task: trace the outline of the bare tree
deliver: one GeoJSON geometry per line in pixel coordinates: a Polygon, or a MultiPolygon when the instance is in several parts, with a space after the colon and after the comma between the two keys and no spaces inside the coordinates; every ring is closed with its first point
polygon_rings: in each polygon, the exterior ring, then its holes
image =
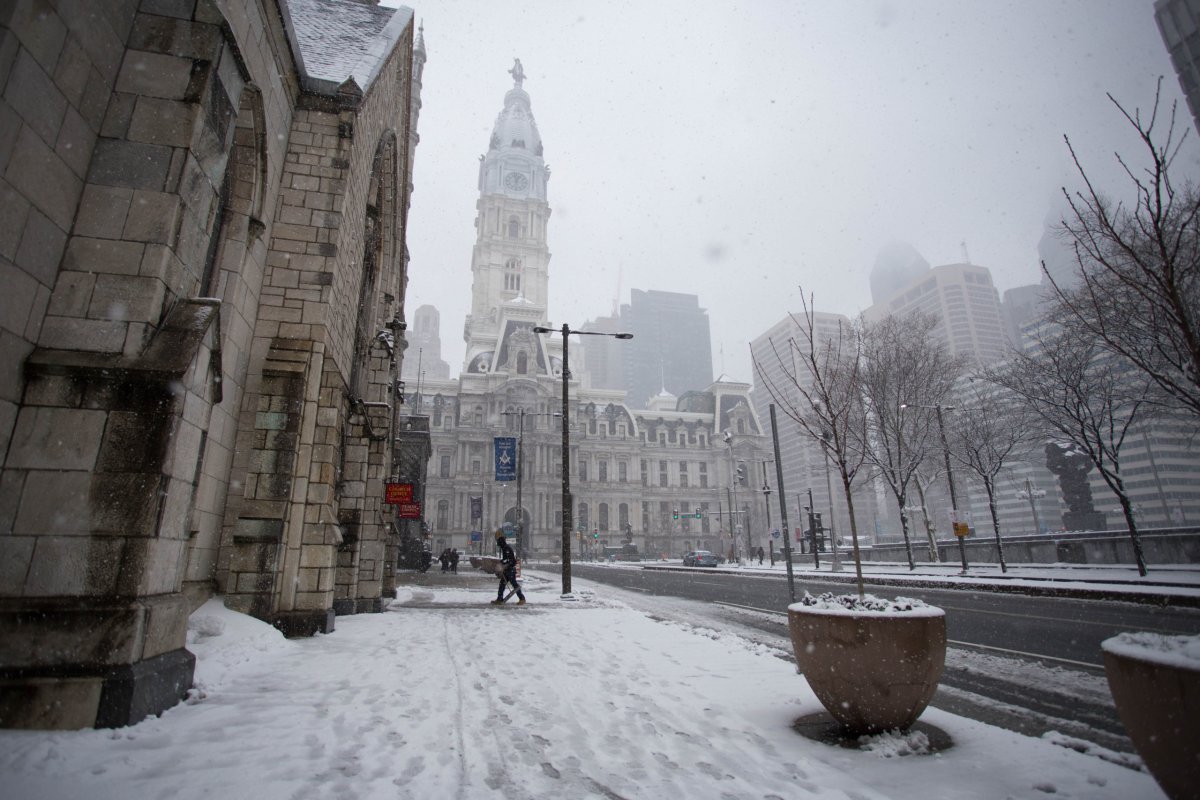
{"type": "Polygon", "coordinates": [[[878,322],[863,326],[862,392],[869,408],[864,440],[855,443],[896,500],[910,570],[915,568],[909,528],[909,487],[917,471],[937,441],[934,418],[924,406],[935,406],[944,402],[964,365],[963,359],[952,356],[944,342],[936,337],[937,318],[923,311],[899,316],[889,316],[878,322]]]}
{"type": "Polygon", "coordinates": [[[1131,182],[1136,201],[1130,206],[1101,196],[1082,165],[1069,139],[1064,137],[1085,189],[1074,193],[1062,189],[1072,209],[1062,224],[1062,234],[1073,248],[1078,268],[1078,285],[1061,285],[1043,268],[1052,284],[1061,313],[1056,318],[1102,341],[1104,346],[1134,364],[1169,398],[1194,415],[1200,416],[1200,191],[1194,183],[1174,184],[1171,171],[1187,133],[1186,127],[1176,139],[1175,103],[1171,109],[1164,136],[1158,135],[1162,77],[1148,121],[1136,110],[1131,114],[1109,94],[1109,98],[1137,133],[1149,161],[1136,168],[1118,154],[1116,159],[1131,182]]]}
{"type": "Polygon", "coordinates": [[[852,489],[859,475],[864,455],[853,444],[862,439],[865,424],[859,377],[859,337],[856,328],[839,322],[834,336],[818,337],[812,296],[802,294],[803,313],[791,315],[796,329],[795,334],[782,342],[771,341],[772,355],[780,369],[781,379],[776,381],[758,360],[754,360],[756,374],[778,407],[799,426],[802,431],[824,448],[840,477],[849,515],[858,593],[864,595],[860,549],[852,489]]]}
{"type": "Polygon", "coordinates": [[[935,563],[941,562],[936,540],[936,527],[929,512],[926,497],[926,491],[937,482],[945,478],[937,459],[929,459],[913,474],[913,484],[917,492],[920,509],[926,534],[930,560],[935,563]]]}
{"type": "Polygon", "coordinates": [[[1146,568],[1132,505],[1120,469],[1121,450],[1127,435],[1146,413],[1152,383],[1146,374],[1132,369],[1123,361],[1093,342],[1079,337],[1061,327],[1048,325],[1033,334],[1032,345],[1025,352],[1015,353],[1006,363],[986,368],[982,374],[985,379],[1011,392],[1025,409],[1084,452],[1117,498],[1126,520],[1139,573],[1145,576],[1146,568]]]}
{"type": "Polygon", "coordinates": [[[952,418],[949,434],[951,456],[977,477],[985,489],[1002,573],[1007,571],[996,501],[997,479],[1005,466],[1024,454],[1030,441],[1030,427],[1022,424],[1011,398],[1006,398],[994,390],[986,391],[979,384],[973,383],[962,398],[963,404],[952,418]]]}

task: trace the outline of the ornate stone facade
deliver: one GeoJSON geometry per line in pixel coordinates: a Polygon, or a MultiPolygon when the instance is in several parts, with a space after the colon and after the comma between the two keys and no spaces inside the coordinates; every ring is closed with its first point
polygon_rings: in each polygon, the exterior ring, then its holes
{"type": "Polygon", "coordinates": [[[333,630],[334,614],[379,610],[398,533],[383,502],[383,481],[393,475],[406,277],[405,233],[423,51],[410,11],[345,0],[103,0],[78,6],[21,0],[0,10],[0,191],[4,198],[0,259],[10,297],[0,311],[0,580],[0,726],[73,728],[124,725],[173,705],[190,686],[193,660],[184,646],[188,613],[216,591],[232,607],[272,622],[291,635],[333,630]]]}
{"type": "MultiPolygon", "coordinates": [[[[521,520],[526,540],[518,544],[527,557],[554,559],[561,551],[562,495],[562,336],[536,333],[534,327],[549,327],[547,309],[550,252],[547,244],[549,170],[542,160],[543,146],[518,62],[480,166],[470,313],[465,323],[466,357],[457,380],[423,380],[418,413],[429,418],[432,452],[425,507],[434,553],[448,546],[475,553],[490,545],[490,536],[472,540],[471,534],[521,520]],[[519,501],[516,483],[494,481],[494,438],[499,435],[521,438],[524,468],[519,501]]],[[[603,554],[602,547],[636,543],[641,554],[678,556],[690,548],[710,549],[728,556],[734,544],[729,533],[741,525],[736,552],[768,545],[762,490],[756,480],[760,459],[769,458],[770,444],[748,400],[749,384],[719,380],[702,391],[656,398],[648,410],[631,410],[622,391],[592,388],[582,346],[567,344],[573,551],[586,557],[603,554]],[[731,480],[738,460],[750,467],[745,486],[731,480]],[[736,524],[729,515],[731,506],[740,512],[736,524]]]]}

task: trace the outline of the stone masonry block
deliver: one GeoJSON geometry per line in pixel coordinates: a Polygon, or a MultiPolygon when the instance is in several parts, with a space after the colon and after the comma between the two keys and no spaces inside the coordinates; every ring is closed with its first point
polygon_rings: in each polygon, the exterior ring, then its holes
{"type": "Polygon", "coordinates": [[[70,535],[87,535],[91,533],[89,498],[91,483],[90,473],[82,471],[56,471],[30,470],[27,475],[20,497],[20,504],[13,528],[14,534],[34,536],[52,534],[61,536],[70,535]]]}
{"type": "Polygon", "coordinates": [[[67,36],[67,28],[51,5],[47,0],[35,0],[31,2],[13,4],[10,11],[5,12],[12,15],[6,22],[8,27],[15,32],[21,43],[33,56],[45,71],[49,72],[53,70],[67,36]]]}
{"type": "Polygon", "coordinates": [[[54,222],[63,231],[69,230],[82,186],[82,182],[64,161],[28,127],[22,127],[8,164],[4,177],[16,190],[54,222]]]}
{"type": "MultiPolygon", "coordinates": [[[[15,260],[29,212],[32,207],[30,203],[5,181],[0,177],[0,207],[5,208],[5,213],[0,215],[0,258],[15,260]]],[[[4,131],[0,131],[1,139],[4,131]]]]}
{"type": "Polygon", "coordinates": [[[16,258],[17,265],[34,277],[45,287],[53,286],[67,240],[65,233],[47,217],[34,208],[29,213],[16,258]]]}
{"type": "Polygon", "coordinates": [[[91,69],[91,65],[86,53],[75,37],[68,37],[55,67],[53,77],[55,83],[70,105],[78,106],[83,99],[91,69]]]}
{"type": "Polygon", "coordinates": [[[183,99],[189,86],[193,69],[193,59],[131,49],[126,52],[115,86],[117,91],[168,99],[183,99]]]}
{"type": "Polygon", "coordinates": [[[96,277],[96,282],[88,312],[88,318],[125,321],[156,322],[161,316],[165,293],[165,287],[161,281],[155,278],[138,276],[101,274],[96,277]]]}
{"type": "Polygon", "coordinates": [[[181,208],[179,196],[171,193],[135,190],[132,197],[129,214],[124,229],[122,238],[133,241],[138,241],[169,245],[173,244],[178,225],[181,208]]]}
{"type": "Polygon", "coordinates": [[[133,141],[187,148],[191,140],[195,121],[200,109],[198,104],[177,100],[171,100],[142,96],[137,99],[128,129],[128,138],[133,141]]]}
{"type": "Polygon", "coordinates": [[[55,145],[55,151],[76,176],[83,179],[86,175],[96,138],[96,133],[86,120],[76,109],[68,106],[55,145]]]}
{"type": "Polygon", "coordinates": [[[24,589],[24,597],[76,597],[96,593],[107,594],[112,592],[116,584],[116,575],[120,561],[121,540],[115,539],[97,539],[85,537],[40,536],[37,541],[24,589]]]}
{"type": "Polygon", "coordinates": [[[4,286],[4,291],[0,292],[0,329],[6,330],[17,336],[23,336],[29,320],[30,311],[33,306],[38,284],[34,278],[18,268],[0,261],[0,286],[4,286]]]}
{"type": "Polygon", "coordinates": [[[46,144],[53,146],[56,140],[68,104],[45,70],[36,63],[29,51],[23,49],[17,55],[3,97],[46,144]]]}
{"type": "Polygon", "coordinates": [[[83,272],[92,272],[110,274],[137,275],[142,261],[144,247],[141,243],[88,238],[76,236],[69,241],[63,265],[65,269],[83,272]]]}
{"type": "Polygon", "coordinates": [[[7,468],[23,469],[92,470],[96,462],[107,417],[104,411],[41,407],[25,407],[19,412],[10,447],[7,468]]]}
{"type": "Polygon", "coordinates": [[[171,161],[172,149],[166,146],[113,139],[100,139],[96,144],[88,180],[96,184],[161,191],[164,187],[171,161]]]}
{"type": "Polygon", "coordinates": [[[75,222],[74,232],[77,236],[105,239],[121,239],[134,191],[128,188],[104,186],[90,183],[84,186],[78,215],[75,222]]]}

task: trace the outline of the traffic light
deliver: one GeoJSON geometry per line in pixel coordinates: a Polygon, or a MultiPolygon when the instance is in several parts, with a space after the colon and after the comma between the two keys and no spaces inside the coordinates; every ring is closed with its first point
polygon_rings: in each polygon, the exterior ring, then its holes
{"type": "Polygon", "coordinates": [[[698,505],[695,509],[695,513],[698,519],[700,517],[702,513],[701,509],[698,505]]]}
{"type": "Polygon", "coordinates": [[[677,508],[673,510],[673,519],[678,521],[679,517],[679,511],[677,508]]]}
{"type": "Polygon", "coordinates": [[[598,531],[598,529],[597,529],[593,531],[593,538],[594,540],[599,538],[598,531]]]}
{"type": "Polygon", "coordinates": [[[745,468],[743,464],[739,463],[736,468],[736,480],[739,485],[745,485],[746,479],[745,468]]]}

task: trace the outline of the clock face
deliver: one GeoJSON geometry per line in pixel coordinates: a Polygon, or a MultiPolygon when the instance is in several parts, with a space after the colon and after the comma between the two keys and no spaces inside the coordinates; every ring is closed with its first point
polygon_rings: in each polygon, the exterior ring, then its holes
{"type": "Polygon", "coordinates": [[[513,172],[506,175],[504,181],[505,186],[510,189],[516,191],[524,191],[528,184],[528,178],[522,173],[513,172]]]}

